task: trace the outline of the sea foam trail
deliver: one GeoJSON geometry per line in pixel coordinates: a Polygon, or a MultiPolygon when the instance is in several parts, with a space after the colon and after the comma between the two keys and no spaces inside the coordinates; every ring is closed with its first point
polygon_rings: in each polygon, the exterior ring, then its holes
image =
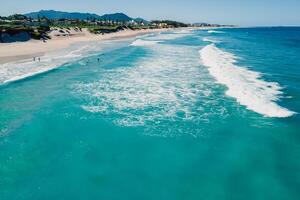
{"type": "Polygon", "coordinates": [[[202,39],[204,42],[219,43],[220,41],[213,39],[205,37],[202,39]]]}
{"type": "Polygon", "coordinates": [[[191,31],[180,31],[178,32],[161,33],[160,33],[147,38],[147,39],[151,41],[152,40],[156,41],[160,41],[165,40],[165,41],[172,40],[180,38],[191,35],[192,34],[191,31]]]}
{"type": "Polygon", "coordinates": [[[199,68],[199,63],[194,61],[200,58],[196,50],[193,48],[181,45],[163,44],[146,46],[148,51],[146,55],[136,61],[134,66],[127,66],[127,63],[121,63],[119,67],[101,70],[101,75],[97,81],[77,83],[73,86],[74,93],[84,100],[82,106],[85,111],[98,114],[119,126],[137,126],[144,127],[147,131],[147,135],[173,136],[175,135],[190,134],[194,136],[202,135],[202,128],[196,128],[189,124],[207,124],[212,120],[218,118],[225,119],[228,115],[228,111],[223,105],[218,103],[219,95],[215,95],[215,84],[211,82],[211,78],[205,68],[199,68]],[[168,127],[172,122],[172,128],[168,127]]]}
{"type": "Polygon", "coordinates": [[[145,46],[154,45],[160,42],[161,41],[152,41],[146,40],[138,39],[134,41],[131,45],[132,46],[145,46]]]}
{"type": "Polygon", "coordinates": [[[208,69],[211,75],[214,76],[218,83],[226,85],[228,89],[226,92],[226,95],[233,97],[242,105],[246,106],[250,110],[254,111],[267,117],[287,117],[292,116],[294,112],[282,107],[274,102],[279,99],[282,93],[280,90],[281,88],[278,83],[272,82],[267,82],[261,79],[261,74],[257,72],[251,71],[245,68],[240,67],[235,64],[237,57],[230,53],[224,51],[218,48],[213,44],[211,44],[203,48],[200,52],[201,59],[203,63],[208,69]]]}
{"type": "Polygon", "coordinates": [[[225,33],[221,31],[212,30],[208,30],[208,33],[225,33]]]}

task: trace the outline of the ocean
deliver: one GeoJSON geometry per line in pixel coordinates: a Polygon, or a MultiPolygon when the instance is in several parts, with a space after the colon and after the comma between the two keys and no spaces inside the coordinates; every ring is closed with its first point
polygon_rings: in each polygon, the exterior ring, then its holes
{"type": "Polygon", "coordinates": [[[204,30],[186,29],[145,35],[132,39],[76,44],[67,49],[44,56],[40,63],[28,61],[0,65],[0,200],[55,199],[143,199],[186,200],[245,199],[296,200],[300,198],[300,27],[275,27],[271,28],[236,28],[204,30]]]}

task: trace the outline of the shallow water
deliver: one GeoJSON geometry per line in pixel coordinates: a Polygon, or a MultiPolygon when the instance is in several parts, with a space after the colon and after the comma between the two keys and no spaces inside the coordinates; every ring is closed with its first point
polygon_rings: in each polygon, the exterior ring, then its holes
{"type": "Polygon", "coordinates": [[[37,75],[35,64],[28,62],[25,67],[20,63],[14,72],[1,71],[0,76],[2,83],[21,75],[30,77],[0,85],[0,199],[179,199],[299,199],[300,175],[300,141],[299,132],[300,92],[299,67],[300,43],[300,28],[252,28],[250,29],[225,29],[214,31],[197,30],[152,34],[135,39],[95,44],[81,44],[65,51],[51,66],[46,59],[40,69],[48,72],[37,75]],[[70,51],[74,56],[69,59],[70,51]]]}

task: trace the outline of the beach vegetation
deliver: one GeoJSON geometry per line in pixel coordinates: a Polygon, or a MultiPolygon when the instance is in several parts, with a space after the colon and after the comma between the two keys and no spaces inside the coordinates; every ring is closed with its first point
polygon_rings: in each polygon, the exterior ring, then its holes
{"type": "MultiPolygon", "coordinates": [[[[29,39],[45,40],[50,39],[49,33],[54,30],[56,30],[62,35],[71,35],[72,30],[82,32],[82,29],[86,29],[93,34],[106,34],[121,31],[126,29],[131,30],[174,28],[187,27],[192,25],[170,20],[156,20],[149,22],[141,18],[137,18],[133,19],[122,13],[109,14],[100,16],[94,14],[68,13],[53,11],[40,11],[40,12],[23,15],[21,14],[16,14],[5,17],[0,17],[0,42],[7,42],[18,40],[19,35],[22,35],[22,40],[29,39]],[[81,16],[79,17],[73,17],[75,16],[81,16]]],[[[211,26],[208,24],[203,24],[202,22],[201,26],[211,26]]]]}

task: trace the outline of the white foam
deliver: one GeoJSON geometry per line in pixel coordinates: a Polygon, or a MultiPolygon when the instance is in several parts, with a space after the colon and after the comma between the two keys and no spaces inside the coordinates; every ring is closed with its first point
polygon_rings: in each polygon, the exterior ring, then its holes
{"type": "Polygon", "coordinates": [[[146,40],[138,39],[134,41],[131,45],[132,46],[145,46],[154,45],[160,42],[161,41],[157,41],[151,40],[152,41],[146,40]]]}
{"type": "Polygon", "coordinates": [[[223,31],[211,30],[206,31],[209,33],[225,33],[223,31]]]}
{"type": "Polygon", "coordinates": [[[202,39],[204,42],[219,43],[221,41],[213,39],[205,37],[202,39]]]}
{"type": "Polygon", "coordinates": [[[261,74],[257,72],[248,69],[244,67],[240,67],[235,64],[237,59],[237,57],[230,53],[224,51],[218,48],[213,44],[212,44],[205,47],[200,51],[201,59],[204,65],[207,66],[209,71],[212,76],[214,76],[218,83],[226,85],[228,89],[226,92],[227,95],[233,97],[242,105],[246,106],[250,110],[254,111],[267,117],[289,117],[295,113],[276,104],[276,102],[280,97],[282,93],[281,88],[278,83],[272,82],[267,82],[261,79],[261,74]]]}
{"type": "Polygon", "coordinates": [[[192,29],[181,29],[183,30],[175,31],[174,32],[174,33],[179,34],[190,34],[192,31],[192,29]]]}
{"type": "Polygon", "coordinates": [[[152,132],[161,135],[168,135],[176,133],[181,134],[199,135],[201,130],[192,126],[185,126],[184,122],[189,123],[208,123],[210,118],[227,116],[222,105],[218,105],[216,97],[212,98],[215,86],[206,70],[199,68],[199,64],[194,61],[198,59],[197,51],[195,49],[183,46],[161,44],[147,46],[151,54],[146,57],[142,58],[133,66],[116,67],[111,69],[103,69],[98,81],[87,83],[84,82],[74,85],[74,93],[84,99],[82,108],[88,112],[99,114],[111,121],[120,126],[140,126],[147,127],[147,135],[152,132]],[[178,124],[170,130],[169,122],[179,121],[178,124]]]}
{"type": "Polygon", "coordinates": [[[67,49],[62,50],[41,56],[41,60],[40,62],[36,59],[35,63],[32,59],[23,60],[22,62],[16,62],[1,64],[0,67],[0,84],[3,84],[23,79],[32,76],[52,70],[62,65],[67,62],[74,61],[88,55],[92,55],[92,52],[96,52],[101,50],[101,46],[94,44],[85,45],[84,43],[79,45],[75,45],[67,49]]]}
{"type": "Polygon", "coordinates": [[[158,41],[167,40],[165,41],[169,40],[172,40],[184,37],[192,34],[190,33],[192,32],[188,32],[184,31],[185,32],[175,32],[163,33],[159,33],[155,35],[148,38],[148,40],[160,40],[158,41]]]}

